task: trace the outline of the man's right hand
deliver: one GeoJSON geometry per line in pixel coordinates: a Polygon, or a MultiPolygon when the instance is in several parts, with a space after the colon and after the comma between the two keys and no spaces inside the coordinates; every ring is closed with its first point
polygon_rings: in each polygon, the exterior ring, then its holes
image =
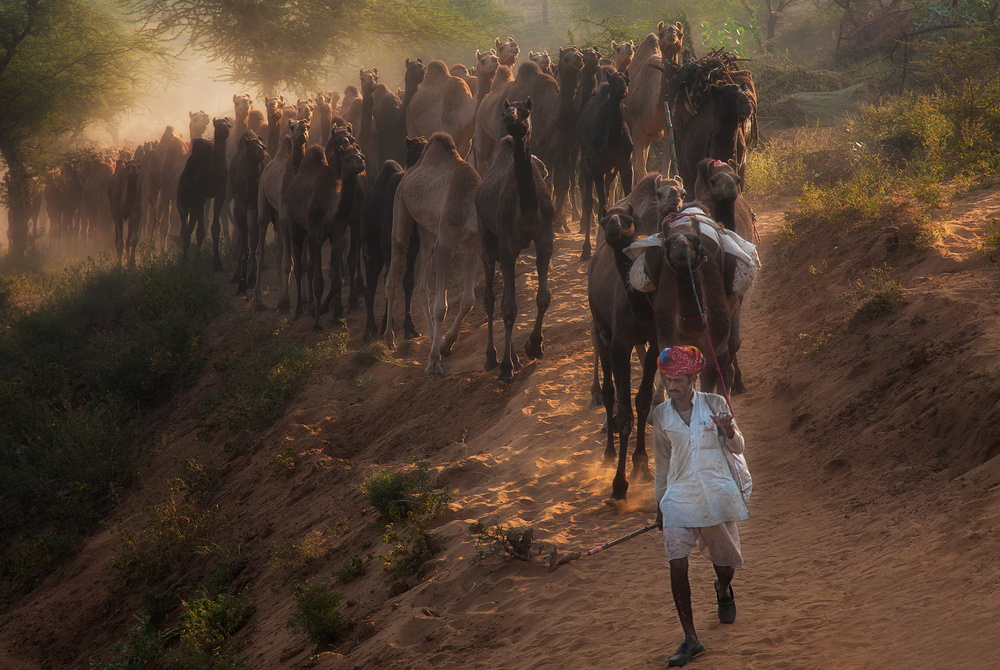
{"type": "Polygon", "coordinates": [[[663,529],[663,515],[662,511],[658,507],[657,512],[656,520],[655,522],[658,529],[662,531],[663,529]]]}

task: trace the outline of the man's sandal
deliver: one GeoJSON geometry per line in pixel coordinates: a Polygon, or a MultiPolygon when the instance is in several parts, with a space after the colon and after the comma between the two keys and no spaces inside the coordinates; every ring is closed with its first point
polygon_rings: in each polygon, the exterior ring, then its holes
{"type": "Polygon", "coordinates": [[[690,647],[686,642],[681,643],[677,649],[677,653],[673,656],[669,658],[668,666],[673,667],[679,667],[684,665],[690,661],[693,657],[705,651],[705,646],[699,641],[690,647]]]}
{"type": "Polygon", "coordinates": [[[720,622],[724,624],[731,624],[735,622],[737,612],[734,593],[731,584],[729,587],[729,595],[728,599],[724,599],[718,595],[718,590],[719,580],[715,579],[714,586],[716,591],[718,608],[718,614],[720,622]]]}

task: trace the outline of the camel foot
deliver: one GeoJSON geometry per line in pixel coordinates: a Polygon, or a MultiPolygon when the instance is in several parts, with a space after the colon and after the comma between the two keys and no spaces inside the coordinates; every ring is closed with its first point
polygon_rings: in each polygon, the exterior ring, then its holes
{"type": "Polygon", "coordinates": [[[420,334],[415,327],[412,320],[404,320],[404,339],[416,339],[420,337],[420,334]]]}
{"type": "Polygon", "coordinates": [[[747,393],[748,389],[740,382],[734,384],[730,392],[731,398],[741,394],[747,393]]]}
{"type": "Polygon", "coordinates": [[[607,431],[607,421],[606,418],[602,425],[600,431],[600,433],[605,434],[607,431]]]}
{"type": "Polygon", "coordinates": [[[615,500],[625,500],[627,496],[627,492],[629,485],[627,481],[623,478],[620,480],[616,477],[613,483],[611,498],[615,500]]]}
{"type": "Polygon", "coordinates": [[[431,360],[425,370],[425,374],[429,376],[444,376],[444,371],[441,365],[440,360],[431,360]]]}
{"type": "Polygon", "coordinates": [[[289,314],[291,310],[289,304],[285,303],[279,303],[275,309],[275,313],[280,314],[289,314]]]}
{"type": "Polygon", "coordinates": [[[224,269],[220,259],[216,258],[214,259],[213,260],[213,270],[219,272],[223,271],[224,269]]]}
{"type": "Polygon", "coordinates": [[[236,294],[237,297],[242,296],[246,296],[248,291],[247,282],[242,280],[238,282],[236,294]]]}
{"type": "Polygon", "coordinates": [[[591,406],[594,407],[603,406],[604,404],[602,395],[599,388],[592,391],[592,401],[591,406]]]}
{"type": "Polygon", "coordinates": [[[605,450],[604,457],[602,463],[603,467],[611,468],[615,468],[617,465],[617,451],[611,451],[605,450]]]}
{"type": "Polygon", "coordinates": [[[500,380],[505,383],[513,383],[514,377],[512,370],[505,366],[501,368],[499,376],[500,380]]]}
{"type": "Polygon", "coordinates": [[[585,261],[590,260],[591,256],[591,249],[589,245],[585,245],[582,251],[580,258],[581,261],[585,261]]]}
{"type": "Polygon", "coordinates": [[[494,369],[498,366],[498,362],[496,357],[496,353],[495,349],[491,351],[489,349],[486,354],[486,363],[484,368],[486,371],[490,371],[494,369]]]}
{"type": "Polygon", "coordinates": [[[638,466],[633,469],[631,476],[634,480],[645,482],[652,481],[653,478],[649,470],[648,466],[638,466]]]}
{"type": "Polygon", "coordinates": [[[252,310],[255,312],[262,312],[266,310],[266,306],[262,302],[258,301],[254,301],[252,304],[252,310]]]}
{"type": "Polygon", "coordinates": [[[530,360],[541,359],[544,354],[541,338],[535,343],[530,336],[525,343],[525,352],[529,359],[530,360]]]}
{"type": "Polygon", "coordinates": [[[318,321],[314,321],[313,327],[313,331],[318,333],[324,331],[324,328],[322,324],[317,320],[318,321]]]}

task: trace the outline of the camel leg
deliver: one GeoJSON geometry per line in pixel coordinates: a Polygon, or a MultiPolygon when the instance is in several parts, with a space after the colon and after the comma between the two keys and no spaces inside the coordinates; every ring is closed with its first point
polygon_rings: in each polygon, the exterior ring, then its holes
{"type": "Polygon", "coordinates": [[[613,340],[610,346],[610,358],[615,390],[615,399],[617,403],[617,431],[619,438],[619,444],[616,475],[613,481],[612,492],[612,498],[619,500],[626,499],[629,484],[625,472],[627,460],[627,451],[629,438],[633,427],[634,415],[632,410],[630,389],[631,347],[613,340]]]}
{"type": "Polygon", "coordinates": [[[241,233],[245,237],[241,243],[241,252],[246,280],[246,287],[244,291],[244,296],[248,288],[256,288],[258,275],[257,266],[257,249],[260,233],[256,224],[258,216],[256,211],[248,208],[241,233]]]}
{"type": "Polygon", "coordinates": [[[180,232],[180,236],[182,251],[182,256],[185,260],[187,257],[190,245],[190,232],[189,228],[191,224],[192,213],[178,206],[178,211],[181,221],[180,232]]]}
{"type": "MultiPolygon", "coordinates": [[[[314,331],[320,332],[324,329],[321,322],[322,306],[321,297],[324,291],[324,281],[321,262],[324,237],[318,234],[310,233],[307,237],[308,252],[311,259],[310,273],[312,281],[314,301],[313,300],[314,331]]],[[[331,267],[331,274],[336,271],[339,279],[341,267],[335,268],[331,267]]],[[[331,294],[333,293],[334,285],[338,280],[331,277],[331,294]]],[[[338,263],[335,258],[331,263],[338,263]]]]}
{"type": "MultiPolygon", "coordinates": [[[[344,259],[343,254],[338,252],[344,248],[346,231],[340,233],[338,239],[331,239],[331,245],[335,247],[337,253],[331,255],[330,275],[331,283],[330,293],[326,302],[328,304],[332,302],[334,307],[333,312],[333,320],[336,322],[344,318],[343,296],[342,295],[344,283],[344,259]]],[[[349,269],[347,282],[350,282],[350,271],[349,269]]]]}
{"type": "MultiPolygon", "coordinates": [[[[436,246],[427,245],[428,251],[423,255],[421,273],[423,283],[425,313],[429,325],[431,346],[425,371],[427,375],[443,376],[444,372],[440,360],[443,322],[447,309],[447,283],[452,254],[452,249],[439,240],[436,246]],[[431,307],[430,292],[430,262],[433,257],[435,265],[435,289],[433,311],[431,307]]],[[[422,230],[422,238],[426,239],[422,230]]]]}
{"type": "Polygon", "coordinates": [[[728,346],[732,363],[733,375],[730,385],[732,395],[738,395],[747,392],[747,389],[743,383],[742,379],[742,375],[738,364],[737,355],[741,345],[740,326],[740,321],[741,307],[738,306],[731,315],[729,345],[728,346]]]}
{"type": "Polygon", "coordinates": [[[127,251],[128,257],[127,266],[130,270],[135,268],[135,252],[140,238],[141,230],[141,208],[138,208],[129,219],[128,230],[127,251]]]}
{"type": "MultiPolygon", "coordinates": [[[[293,247],[288,221],[282,221],[282,215],[278,212],[276,220],[277,246],[276,250],[278,263],[281,269],[281,291],[275,312],[288,314],[291,310],[290,293],[290,283],[293,271],[293,263],[292,259],[293,247]]],[[[260,261],[263,265],[263,254],[260,261]]]]}
{"type": "MultiPolygon", "coordinates": [[[[256,250],[256,265],[257,281],[255,282],[252,303],[254,311],[263,311],[262,290],[263,262],[265,249],[266,234],[269,223],[273,214],[269,205],[265,204],[263,208],[258,209],[255,221],[248,221],[248,226],[252,225],[255,232],[252,236],[256,250]]],[[[282,266],[279,260],[278,267],[282,266]]]]}
{"type": "Polygon", "coordinates": [[[406,269],[403,278],[404,300],[404,339],[414,339],[420,336],[412,320],[411,303],[415,280],[415,271],[416,261],[419,255],[420,245],[419,236],[412,236],[407,250],[406,265],[406,269]]]}
{"type": "Polygon", "coordinates": [[[603,460],[605,466],[614,465],[617,455],[617,449],[615,444],[616,432],[614,428],[616,424],[615,411],[615,394],[609,344],[598,334],[595,338],[597,353],[601,368],[603,380],[601,391],[602,403],[606,411],[606,417],[605,421],[607,437],[603,460]]]}
{"type": "Polygon", "coordinates": [[[348,300],[348,312],[359,310],[359,296],[364,290],[360,261],[361,251],[361,229],[360,218],[353,217],[350,226],[350,245],[347,258],[349,291],[348,300]]]}
{"type": "Polygon", "coordinates": [[[366,325],[363,337],[363,342],[368,342],[376,338],[378,328],[374,314],[374,308],[378,279],[385,265],[381,247],[379,244],[365,243],[363,247],[364,264],[366,275],[365,300],[366,318],[366,325]]]}
{"type": "Polygon", "coordinates": [[[642,377],[639,388],[635,397],[636,417],[637,422],[635,444],[632,461],[633,465],[632,478],[641,481],[650,481],[652,477],[648,465],[648,457],[645,444],[645,428],[650,410],[653,393],[653,388],[657,370],[658,353],[654,347],[649,347],[642,359],[642,377]]]}
{"type": "Polygon", "coordinates": [[[534,326],[525,345],[525,352],[529,360],[542,358],[544,354],[543,348],[542,325],[544,315],[551,302],[551,293],[548,287],[548,274],[553,245],[553,239],[549,235],[540,245],[536,244],[536,268],[538,283],[536,298],[536,318],[534,326]]]}
{"type": "Polygon", "coordinates": [[[296,227],[289,225],[290,231],[292,270],[294,274],[297,296],[296,306],[293,319],[297,319],[302,316],[304,309],[302,278],[305,260],[305,233],[296,227]]]}
{"type": "Polygon", "coordinates": [[[593,189],[595,185],[595,180],[585,160],[581,167],[580,183],[581,189],[583,208],[580,225],[580,232],[586,235],[581,255],[580,260],[586,260],[590,259],[592,250],[590,238],[591,228],[591,218],[593,211],[593,189]]]}
{"type": "Polygon", "coordinates": [[[481,255],[484,271],[484,308],[487,318],[487,337],[485,370],[489,371],[497,367],[498,363],[494,339],[495,288],[494,283],[495,275],[497,239],[495,233],[483,227],[480,227],[481,245],[481,255]]]}
{"type": "Polygon", "coordinates": [[[501,305],[501,312],[503,317],[505,333],[504,353],[500,366],[500,380],[509,383],[513,382],[513,371],[519,367],[519,362],[512,346],[512,335],[517,313],[515,286],[515,275],[516,255],[513,250],[501,246],[498,253],[504,287],[501,305]]]}
{"type": "Polygon", "coordinates": [[[632,161],[632,175],[634,180],[639,182],[646,174],[646,166],[650,142],[649,137],[632,138],[638,140],[638,143],[633,146],[632,161]]]}
{"type": "Polygon", "coordinates": [[[215,197],[213,200],[213,217],[211,230],[213,241],[213,269],[219,272],[223,270],[219,249],[221,229],[221,215],[225,198],[215,197]]]}
{"type": "MultiPolygon", "coordinates": [[[[394,206],[393,215],[393,223],[391,237],[391,255],[385,284],[386,302],[386,313],[385,326],[383,332],[383,342],[394,348],[394,335],[392,329],[394,299],[399,279],[399,274],[404,254],[409,244],[414,224],[414,220],[403,203],[398,203],[394,206]]],[[[420,278],[425,282],[426,266],[430,259],[429,254],[432,246],[428,245],[420,247],[427,252],[421,254],[420,278]]]]}
{"type": "Polygon", "coordinates": [[[458,312],[449,330],[444,337],[442,345],[442,352],[444,356],[450,354],[454,343],[457,341],[462,323],[474,305],[475,272],[479,258],[478,236],[474,243],[466,245],[464,252],[464,286],[458,312]]]}
{"type": "Polygon", "coordinates": [[[591,389],[592,402],[592,406],[599,406],[603,405],[601,390],[600,367],[600,359],[598,351],[598,336],[596,323],[592,320],[591,329],[591,341],[594,348],[593,355],[593,377],[591,389]]]}

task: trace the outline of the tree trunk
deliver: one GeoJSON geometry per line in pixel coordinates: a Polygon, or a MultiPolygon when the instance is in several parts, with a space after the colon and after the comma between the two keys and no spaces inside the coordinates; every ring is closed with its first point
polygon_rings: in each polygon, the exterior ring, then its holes
{"type": "Polygon", "coordinates": [[[5,138],[0,140],[0,152],[8,169],[4,182],[8,211],[8,233],[9,253],[16,257],[23,257],[27,251],[29,215],[31,197],[30,188],[30,179],[25,162],[17,148],[16,143],[5,138]]]}

